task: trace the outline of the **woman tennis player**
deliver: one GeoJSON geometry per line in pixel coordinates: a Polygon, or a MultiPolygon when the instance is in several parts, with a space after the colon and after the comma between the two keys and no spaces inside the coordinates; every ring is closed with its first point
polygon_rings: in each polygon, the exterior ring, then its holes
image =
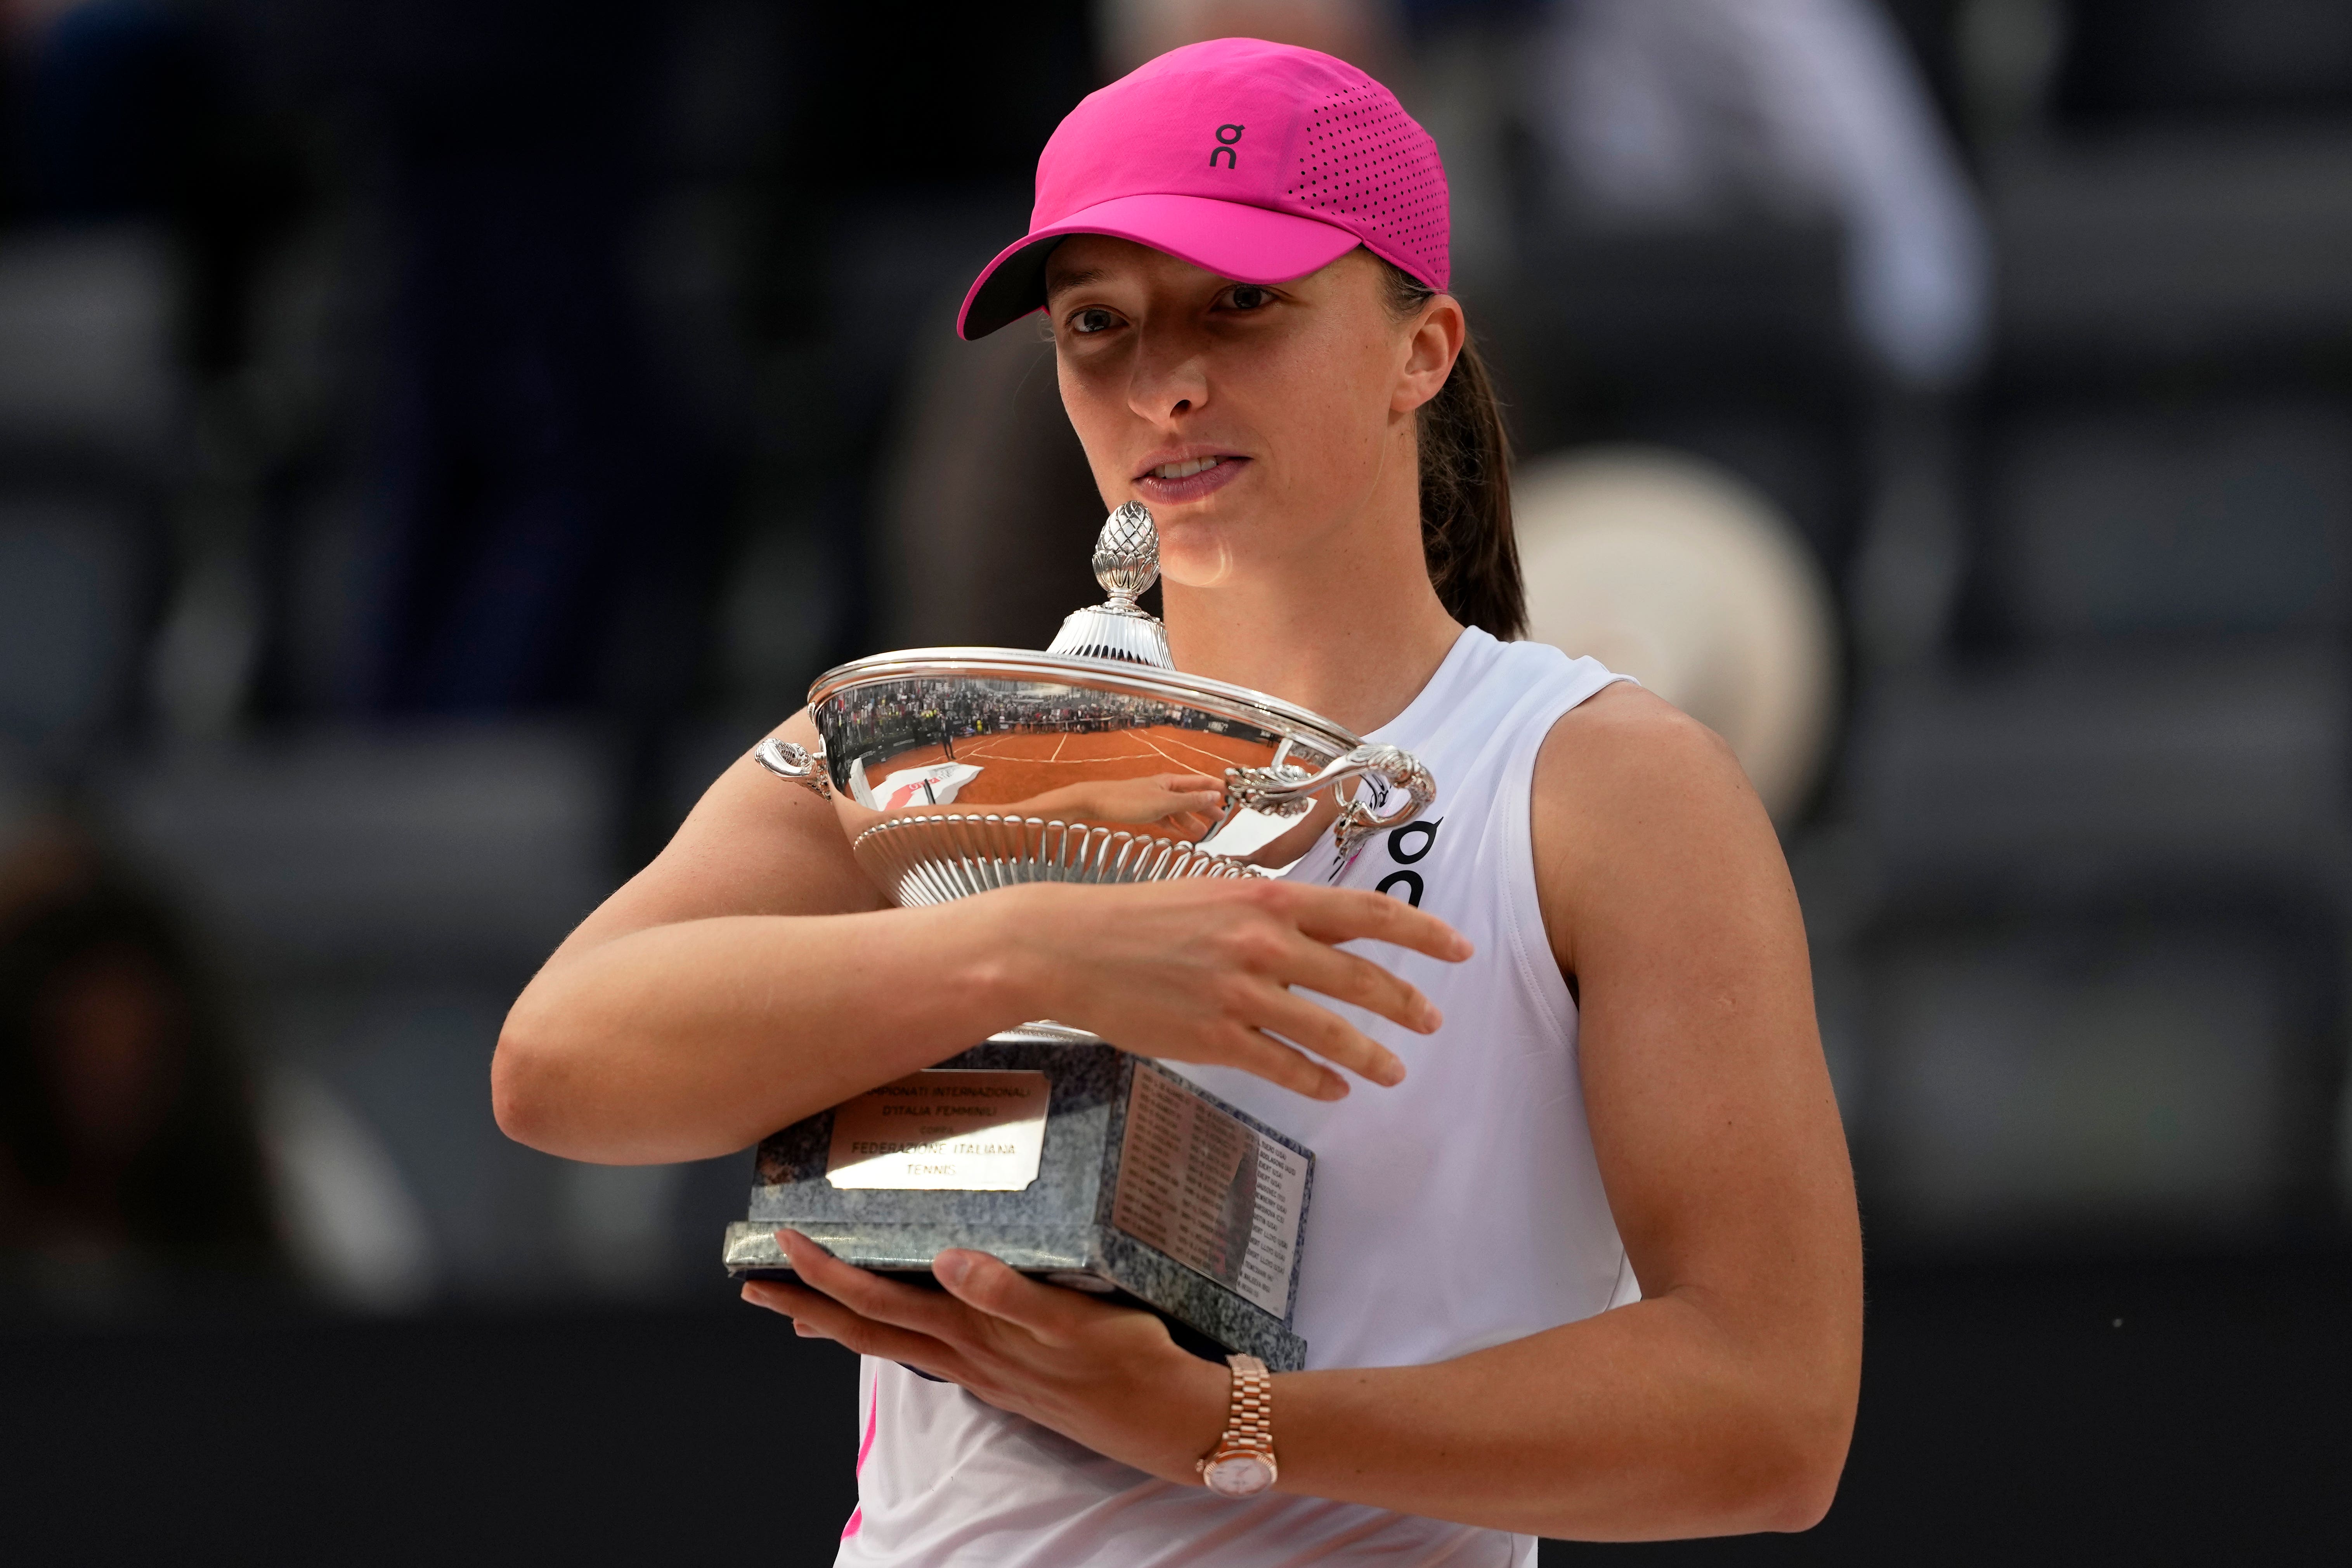
{"type": "MultiPolygon", "coordinates": [[[[1374,839],[1333,887],[1318,853],[1290,879],[1012,888],[939,908],[884,909],[827,805],[741,760],[717,781],[667,849],[572,935],[518,1001],[499,1047],[493,1084],[505,1129],[552,1153],[614,1163],[707,1158],[943,1058],[1024,1019],[1058,1018],[1165,1062],[1318,1153],[1296,1315],[1311,1369],[1263,1380],[1180,1349],[1156,1317],[1025,1278],[983,1254],[942,1253],[933,1291],[866,1274],[786,1234],[797,1281],[749,1284],[746,1298],[863,1355],[859,1498],[840,1560],[892,1564],[1530,1564],[1536,1536],[1619,1540],[1808,1528],[1830,1505],[1848,1445],[1860,1372],[1860,1245],[1848,1162],[1815,1028],[1800,911],[1767,816],[1725,746],[1697,724],[1589,660],[1523,641],[1499,420],[1448,276],[1446,184],[1433,143],[1384,88],[1331,57],[1245,39],[1180,48],[1084,100],[1045,147],[1031,232],[989,265],[968,294],[959,330],[970,339],[1045,310],[1065,399],[1107,506],[1139,499],[1159,520],[1167,628],[1179,668],[1274,693],[1426,762],[1440,795],[1422,821],[1374,839]]],[[[1169,816],[1215,804],[1176,779],[1169,816]]],[[[806,713],[777,733],[814,747],[806,713]]]]}

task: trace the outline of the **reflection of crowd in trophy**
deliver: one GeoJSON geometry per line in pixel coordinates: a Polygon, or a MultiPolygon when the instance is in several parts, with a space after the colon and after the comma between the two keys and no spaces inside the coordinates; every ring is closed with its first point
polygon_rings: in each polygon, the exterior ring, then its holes
{"type": "Polygon", "coordinates": [[[849,756],[887,755],[917,745],[944,744],[951,756],[954,742],[981,735],[1033,733],[1079,734],[1163,726],[1201,731],[1240,731],[1245,729],[1187,704],[1138,695],[1091,690],[1058,684],[980,680],[969,678],[910,678],[828,699],[818,710],[817,718],[832,752],[849,756]]]}

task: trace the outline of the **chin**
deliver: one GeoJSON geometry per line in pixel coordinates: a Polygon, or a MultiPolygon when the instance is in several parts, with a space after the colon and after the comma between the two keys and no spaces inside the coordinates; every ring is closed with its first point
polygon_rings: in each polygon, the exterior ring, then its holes
{"type": "Polygon", "coordinates": [[[1234,569],[1234,554],[1222,529],[1210,524],[1178,525],[1163,533],[1160,542],[1160,574],[1164,581],[1186,588],[1212,588],[1229,579],[1234,569]]]}

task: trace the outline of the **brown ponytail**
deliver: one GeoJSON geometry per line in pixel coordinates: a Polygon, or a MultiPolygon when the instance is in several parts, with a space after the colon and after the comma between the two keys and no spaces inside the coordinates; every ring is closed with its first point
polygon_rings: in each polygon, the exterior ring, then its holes
{"type": "MultiPolygon", "coordinates": [[[[1443,605],[1455,620],[1507,640],[1524,636],[1526,611],[1509,496],[1509,446],[1493,382],[1473,339],[1466,337],[1450,375],[1439,392],[1417,414],[1422,529],[1427,570],[1443,605]]],[[[1409,318],[1437,292],[1385,261],[1389,284],[1387,304],[1400,319],[1409,318]]]]}

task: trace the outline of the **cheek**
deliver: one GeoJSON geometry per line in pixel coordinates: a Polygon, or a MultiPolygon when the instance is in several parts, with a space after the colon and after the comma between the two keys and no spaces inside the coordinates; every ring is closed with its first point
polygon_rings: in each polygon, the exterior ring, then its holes
{"type": "Polygon", "coordinates": [[[1319,497],[1336,505],[1359,493],[1381,460],[1385,426],[1383,401],[1371,390],[1375,380],[1352,355],[1321,355],[1292,368],[1274,395],[1261,399],[1256,413],[1275,438],[1285,488],[1311,507],[1319,497]]]}
{"type": "Polygon", "coordinates": [[[1057,356],[1057,377],[1063,406],[1081,443],[1098,488],[1106,498],[1124,494],[1126,475],[1118,471],[1121,431],[1130,416],[1120,401],[1108,396],[1099,378],[1090,378],[1057,356]]]}
{"type": "Polygon", "coordinates": [[[1391,346],[1376,333],[1354,332],[1345,321],[1318,323],[1319,331],[1297,342],[1267,369],[1273,374],[1264,390],[1267,401],[1279,405],[1297,427],[1326,444],[1336,441],[1353,448],[1378,437],[1395,376],[1391,346]]]}

